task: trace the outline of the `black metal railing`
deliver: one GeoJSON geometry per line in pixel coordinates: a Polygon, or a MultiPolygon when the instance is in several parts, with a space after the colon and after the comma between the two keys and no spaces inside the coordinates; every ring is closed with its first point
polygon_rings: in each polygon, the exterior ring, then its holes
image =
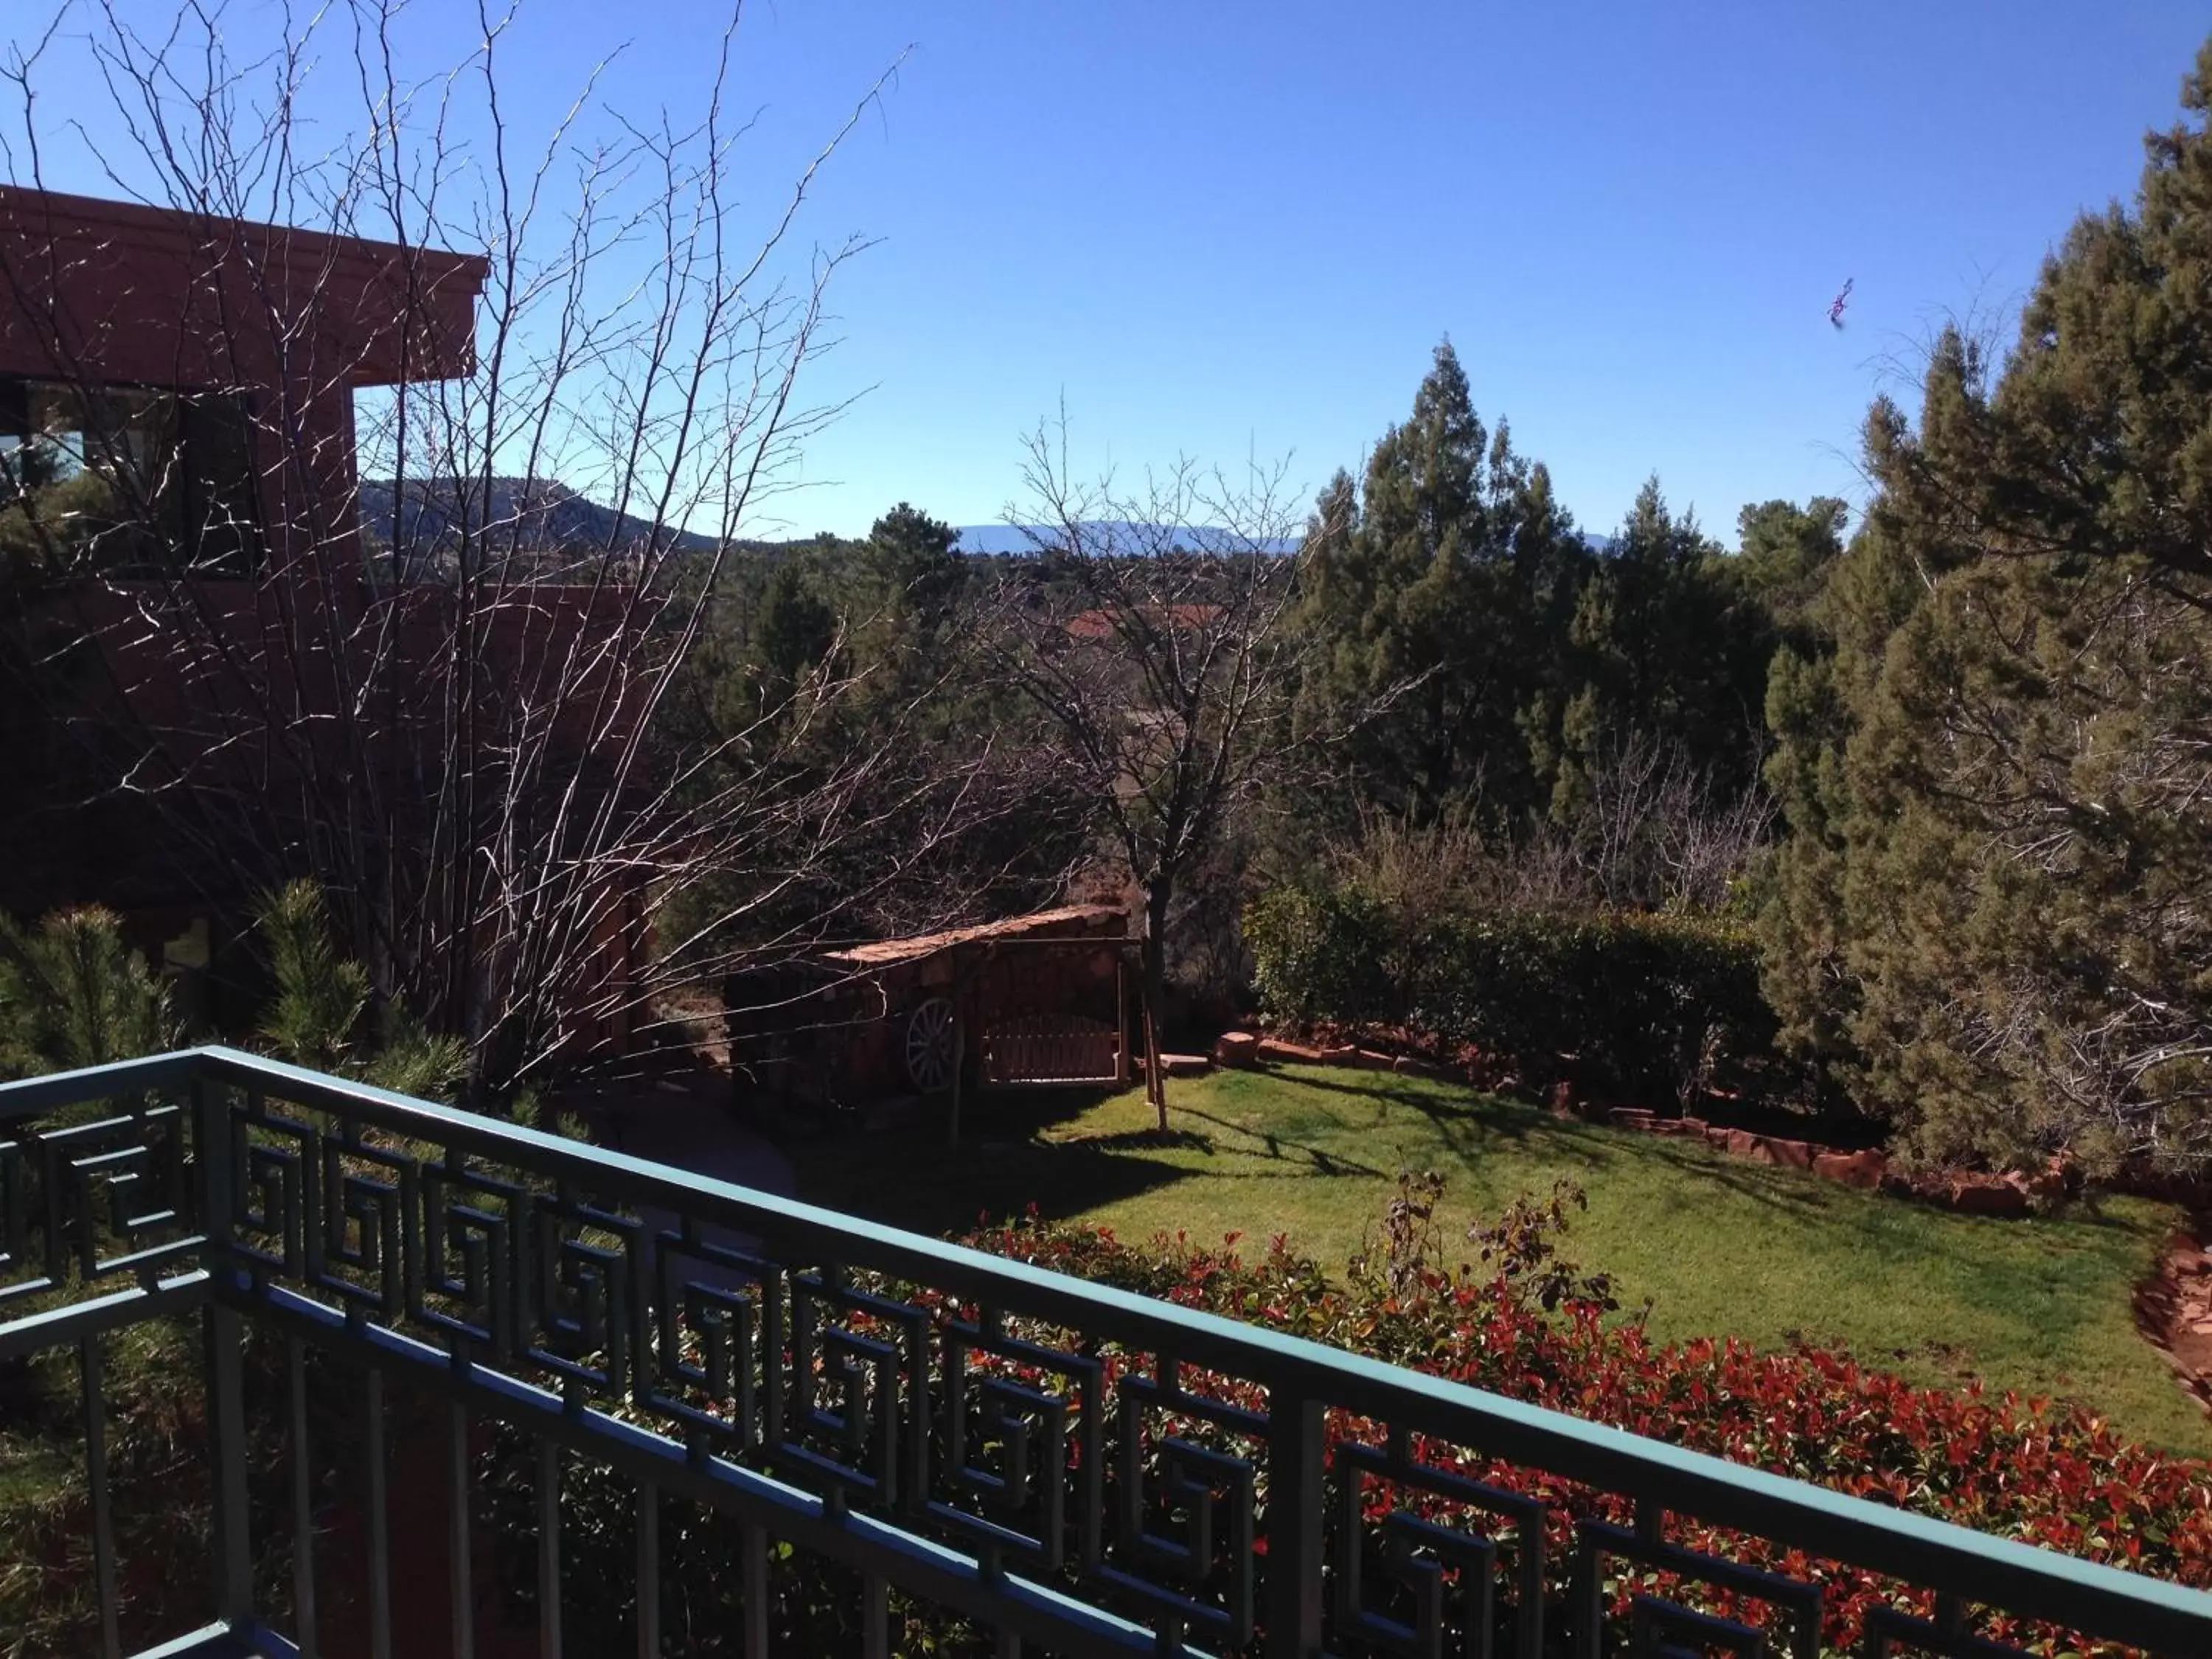
{"type": "Polygon", "coordinates": [[[1889,1587],[1850,1638],[1867,1652],[1987,1656],[2044,1650],[2040,1628],[2166,1654],[2212,1655],[2212,1596],[1866,1502],[1237,1322],[219,1048],[0,1086],[0,1368],[76,1351],[91,1590],[80,1650],[119,1656],[143,1571],[118,1555],[108,1346],[125,1330],[185,1321],[206,1474],[176,1486],[204,1516],[206,1617],[156,1634],[160,1654],[393,1652],[423,1587],[394,1581],[396,1555],[436,1516],[452,1652],[474,1650],[487,1567],[481,1487],[490,1446],[525,1447],[534,1652],[555,1659],[579,1593],[567,1525],[581,1468],[634,1499],[628,1616],[638,1654],[688,1650],[664,1623],[664,1505],[726,1520],[732,1629],[716,1652],[800,1651],[768,1587],[794,1555],[850,1575],[852,1648],[888,1655],[915,1607],[957,1623],[963,1640],[1002,1653],[1766,1655],[1811,1659],[1839,1640],[1823,1605],[1828,1563],[1889,1587]],[[1569,1515],[1529,1485],[1474,1475],[1504,1466],[1602,1499],[1569,1515]]]}

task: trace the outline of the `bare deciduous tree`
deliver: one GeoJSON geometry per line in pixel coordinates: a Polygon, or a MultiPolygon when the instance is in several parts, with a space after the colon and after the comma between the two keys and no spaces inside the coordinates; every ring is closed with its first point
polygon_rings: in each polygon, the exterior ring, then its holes
{"type": "Polygon", "coordinates": [[[1379,811],[1364,815],[1356,837],[1334,849],[1336,867],[1407,915],[1421,915],[1441,906],[1561,914],[1600,910],[1714,909],[1723,907],[1773,827],[1771,798],[1757,785],[1733,797],[1723,793],[1676,746],[1638,731],[1602,750],[1589,768],[1579,805],[1565,821],[1542,821],[1516,837],[1485,827],[1480,779],[1465,803],[1431,826],[1413,826],[1379,811]]]}
{"type": "Polygon", "coordinates": [[[1589,772],[1587,801],[1565,834],[1565,848],[1596,902],[1619,908],[1718,908],[1770,831],[1775,814],[1770,796],[1756,784],[1737,794],[1723,795],[1680,748],[1638,730],[1602,752],[1589,772]]]}
{"type": "Polygon", "coordinates": [[[1164,1130],[1167,1107],[1152,1019],[1164,1002],[1166,927],[1179,889],[1206,857],[1231,814],[1292,768],[1321,757],[1343,731],[1297,724],[1297,695],[1312,641],[1289,625],[1308,539],[1279,467],[1237,481],[1185,461],[1132,489],[1077,479],[1067,461],[1065,418],[1029,439],[1023,476],[1029,499],[1008,517],[1028,526],[1036,556],[1006,578],[991,635],[998,669],[1036,711],[1047,752],[1094,806],[1100,830],[1140,898],[1148,1085],[1164,1130]]]}

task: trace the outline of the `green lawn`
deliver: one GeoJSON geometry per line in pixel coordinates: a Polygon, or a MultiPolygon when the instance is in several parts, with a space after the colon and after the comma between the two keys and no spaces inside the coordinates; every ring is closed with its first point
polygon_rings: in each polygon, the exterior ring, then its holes
{"type": "Polygon", "coordinates": [[[1173,1133],[1163,1143],[1139,1091],[1094,1103],[1065,1096],[1003,1097],[969,1106],[969,1133],[954,1153],[937,1132],[846,1137],[797,1150],[801,1192],[807,1200],[937,1234],[1037,1203],[1046,1214],[1107,1224],[1129,1237],[1182,1230],[1205,1240],[1237,1231],[1257,1241],[1279,1231],[1332,1269],[1342,1267],[1407,1166],[1443,1171],[1449,1240],[1520,1193],[1543,1194],[1562,1176],[1589,1191],[1568,1249],[1585,1267],[1613,1273],[1630,1304],[1652,1298],[1652,1328],[1664,1338],[1734,1334],[1771,1347],[1802,1337],[1929,1382],[1979,1376],[1991,1387],[2080,1400],[2131,1436],[2193,1452],[2212,1452],[2212,1431],[2132,1327],[2130,1295],[2171,1225],[2171,1211],[2145,1201],[2110,1200],[2056,1221],[1971,1218],[1723,1156],[1701,1145],[1573,1122],[1448,1085],[1337,1069],[1291,1068],[1280,1073],[1227,1073],[1171,1085],[1173,1133]]]}

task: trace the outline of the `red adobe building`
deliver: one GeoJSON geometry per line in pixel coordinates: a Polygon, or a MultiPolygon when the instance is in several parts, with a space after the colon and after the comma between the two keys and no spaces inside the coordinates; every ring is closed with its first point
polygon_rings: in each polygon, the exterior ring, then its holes
{"type": "MultiPolygon", "coordinates": [[[[41,581],[36,567],[52,530],[30,525],[18,503],[0,537],[12,559],[4,604],[41,681],[9,686],[0,722],[12,801],[0,818],[0,909],[31,915],[64,903],[102,901],[190,955],[205,947],[210,905],[230,899],[215,861],[193,858],[193,837],[157,823],[143,797],[114,791],[113,725],[172,746],[236,688],[181,675],[130,622],[145,585],[185,579],[210,633],[262,672],[284,662],[283,700],[300,714],[336,692],[332,675],[283,647],[301,632],[296,617],[267,615],[276,586],[296,605],[338,605],[358,569],[354,394],[358,389],[465,374],[473,362],[474,307],[487,272],[481,258],[0,185],[0,458],[46,436],[66,468],[130,481],[87,574],[41,581]],[[59,679],[79,695],[61,708],[46,695],[59,679]]],[[[0,470],[2,502],[20,484],[0,470]]]]}
{"type": "MultiPolygon", "coordinates": [[[[0,909],[22,917],[94,901],[122,912],[136,942],[179,972],[188,1000],[248,897],[224,838],[250,833],[223,803],[246,801],[276,874],[319,870],[315,837],[370,834],[404,842],[437,734],[402,695],[459,672],[460,697],[492,696],[535,644],[524,619],[495,625],[468,659],[454,650],[451,584],[379,582],[363,557],[356,468],[356,396],[364,391],[462,378],[474,372],[477,306],[489,272],[480,257],[0,185],[0,618],[11,672],[0,702],[0,909]],[[361,792],[321,787],[388,774],[385,818],[366,828],[353,817],[361,792]],[[393,702],[380,726],[340,718],[374,687],[393,702]],[[193,647],[183,652],[156,616],[188,621],[193,647]]],[[[598,602],[580,592],[529,606],[543,630],[572,629],[598,602]]],[[[604,942],[621,974],[641,941],[629,905],[604,942]]]]}

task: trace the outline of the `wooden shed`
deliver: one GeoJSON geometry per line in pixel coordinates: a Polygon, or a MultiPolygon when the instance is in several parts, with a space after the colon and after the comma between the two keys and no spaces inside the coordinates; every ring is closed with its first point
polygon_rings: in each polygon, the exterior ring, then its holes
{"type": "Polygon", "coordinates": [[[750,1088],[794,1103],[854,1106],[884,1099],[1009,1086],[1115,1086],[1130,1079],[1133,983],[1127,915],[1118,906],[1076,905],[930,934],[844,945],[732,974],[725,983],[725,1011],[733,1067],[750,1088]]]}

